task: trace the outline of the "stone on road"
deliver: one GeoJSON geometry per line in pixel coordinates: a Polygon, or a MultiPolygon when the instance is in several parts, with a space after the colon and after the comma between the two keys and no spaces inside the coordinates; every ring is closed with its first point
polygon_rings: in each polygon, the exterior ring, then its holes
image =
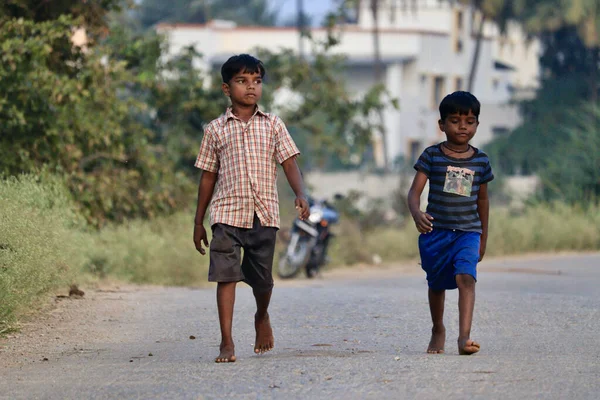
{"type": "Polygon", "coordinates": [[[255,307],[251,291],[244,285],[239,285],[233,324],[237,363],[214,364],[220,342],[214,289],[166,288],[146,288],[90,293],[90,299],[64,301],[44,323],[47,328],[26,329],[20,334],[0,342],[0,399],[272,399],[438,399],[597,399],[600,394],[600,254],[551,256],[485,260],[480,266],[472,337],[482,344],[481,352],[473,356],[458,356],[456,341],[458,332],[457,291],[448,292],[446,300],[446,355],[426,355],[431,328],[425,278],[416,267],[409,273],[392,268],[381,270],[360,270],[347,274],[333,272],[321,280],[277,282],[270,312],[275,334],[275,350],[261,356],[253,354],[253,318],[255,307]],[[83,307],[80,317],[69,307],[83,307]]]}

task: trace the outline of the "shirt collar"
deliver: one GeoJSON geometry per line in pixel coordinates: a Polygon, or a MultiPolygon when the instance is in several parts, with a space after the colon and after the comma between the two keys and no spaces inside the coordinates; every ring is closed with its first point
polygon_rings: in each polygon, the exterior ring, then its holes
{"type": "MultiPolygon", "coordinates": [[[[239,119],[238,117],[234,115],[232,111],[232,107],[228,107],[226,111],[226,120],[228,120],[232,118],[235,119],[239,119]]],[[[266,113],[260,110],[260,109],[257,104],[255,111],[253,115],[253,117],[258,114],[258,115],[262,116],[266,116],[266,113]]]]}

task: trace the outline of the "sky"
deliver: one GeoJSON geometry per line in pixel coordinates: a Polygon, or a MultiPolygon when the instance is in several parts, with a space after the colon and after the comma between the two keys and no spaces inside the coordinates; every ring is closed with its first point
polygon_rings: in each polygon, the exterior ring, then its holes
{"type": "MultiPolygon", "coordinates": [[[[313,17],[313,23],[319,26],[323,18],[328,12],[334,9],[334,0],[304,0],[304,4],[305,12],[313,17]]],[[[273,8],[280,8],[281,20],[286,20],[296,15],[296,6],[297,0],[269,0],[273,8]]]]}

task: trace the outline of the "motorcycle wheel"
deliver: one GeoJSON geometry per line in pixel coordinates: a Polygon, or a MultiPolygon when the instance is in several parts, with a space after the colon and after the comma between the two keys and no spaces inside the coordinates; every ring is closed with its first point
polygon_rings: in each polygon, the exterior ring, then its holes
{"type": "Polygon", "coordinates": [[[279,259],[277,272],[279,277],[283,279],[289,279],[295,277],[306,265],[310,256],[309,240],[302,237],[298,242],[292,260],[284,252],[279,259]]]}

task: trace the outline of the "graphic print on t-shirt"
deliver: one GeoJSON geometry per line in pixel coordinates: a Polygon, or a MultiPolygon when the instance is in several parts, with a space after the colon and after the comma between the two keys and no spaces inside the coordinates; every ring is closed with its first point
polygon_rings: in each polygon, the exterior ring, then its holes
{"type": "Polygon", "coordinates": [[[448,166],[443,191],[449,193],[457,194],[457,195],[469,197],[471,193],[475,172],[466,168],[448,166]]]}

